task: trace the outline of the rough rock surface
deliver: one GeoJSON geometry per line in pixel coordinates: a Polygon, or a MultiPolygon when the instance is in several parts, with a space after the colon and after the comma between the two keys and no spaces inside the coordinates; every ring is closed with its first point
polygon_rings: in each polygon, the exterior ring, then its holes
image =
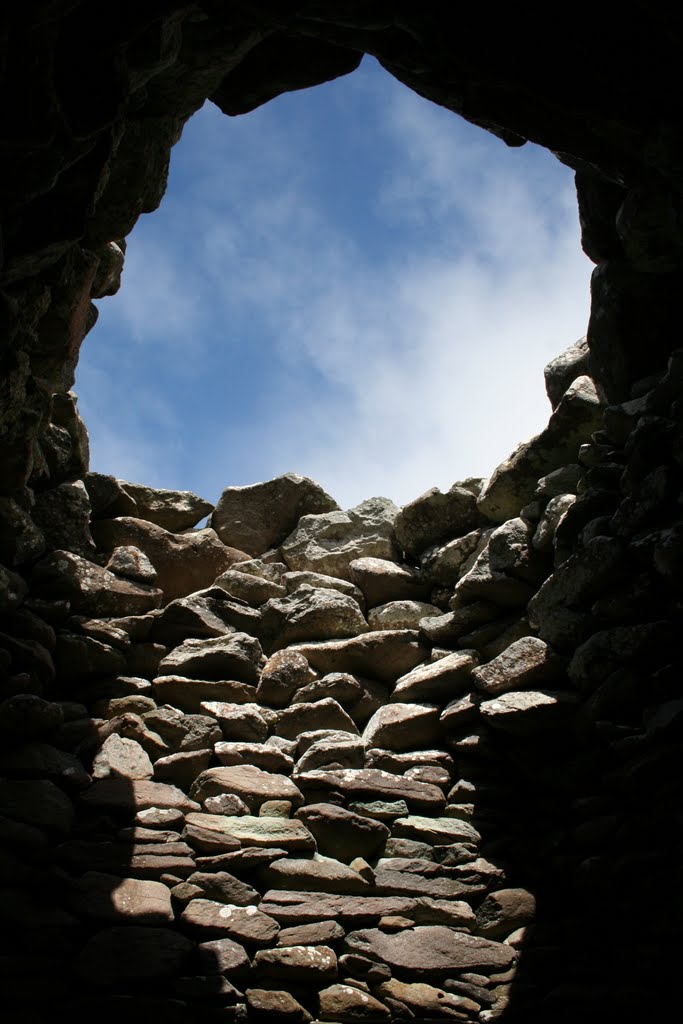
{"type": "Polygon", "coordinates": [[[289,535],[302,516],[327,513],[338,509],[337,503],[320,486],[310,479],[294,473],[288,473],[263,483],[225,488],[211,517],[211,526],[225,545],[244,551],[253,556],[257,556],[278,545],[289,535]]]}

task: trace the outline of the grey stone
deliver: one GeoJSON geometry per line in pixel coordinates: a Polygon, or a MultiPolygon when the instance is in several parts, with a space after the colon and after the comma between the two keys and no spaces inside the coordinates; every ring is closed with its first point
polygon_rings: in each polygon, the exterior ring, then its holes
{"type": "Polygon", "coordinates": [[[39,493],[31,513],[32,518],[44,536],[48,549],[64,549],[88,559],[94,556],[96,549],[90,530],[90,500],[84,484],[81,480],[63,482],[56,487],[39,493]]]}
{"type": "Polygon", "coordinates": [[[467,489],[456,483],[444,494],[437,488],[432,489],[402,508],[395,525],[397,540],[404,551],[409,555],[417,556],[427,548],[441,541],[467,533],[481,523],[481,516],[477,509],[476,497],[467,489]]]}
{"type": "Polygon", "coordinates": [[[119,480],[121,487],[136,503],[137,517],[155,524],[170,532],[179,532],[193,528],[213,511],[213,505],[189,491],[154,488],[140,484],[119,480]]]}
{"type": "Polygon", "coordinates": [[[376,630],[409,629],[417,629],[422,619],[440,615],[442,610],[429,603],[410,600],[392,601],[372,609],[368,614],[368,623],[371,629],[376,630]]]}
{"type": "Polygon", "coordinates": [[[345,947],[350,952],[356,952],[387,963],[390,968],[400,974],[415,978],[445,977],[462,971],[481,970],[505,970],[515,961],[515,952],[511,947],[476,936],[465,934],[443,926],[420,926],[395,934],[386,934],[378,929],[368,929],[351,933],[346,937],[345,947]]]}
{"type": "Polygon", "coordinates": [[[418,571],[408,566],[398,565],[390,560],[371,557],[364,557],[353,560],[349,565],[350,577],[363,593],[368,607],[372,608],[396,600],[425,600],[428,596],[431,588],[418,571]]]}
{"type": "Polygon", "coordinates": [[[337,701],[332,698],[324,698],[316,702],[295,704],[288,708],[279,712],[276,726],[274,731],[276,735],[295,740],[301,732],[323,729],[337,730],[357,735],[358,731],[357,726],[337,701]]]}
{"type": "Polygon", "coordinates": [[[572,722],[579,695],[571,691],[552,691],[531,689],[530,690],[506,692],[491,700],[484,700],[479,707],[480,712],[486,722],[493,727],[517,735],[534,735],[539,730],[566,727],[572,722]]]}
{"type": "Polygon", "coordinates": [[[438,814],[445,804],[444,794],[437,787],[423,783],[413,782],[377,769],[336,769],[334,770],[315,770],[295,775],[297,784],[310,800],[310,794],[321,795],[334,791],[340,792],[350,800],[374,799],[385,800],[403,799],[412,810],[438,814]]]}
{"type": "Polygon", "coordinates": [[[39,592],[44,596],[66,597],[70,600],[72,611],[87,615],[111,617],[142,614],[159,606],[162,599],[162,592],[154,587],[122,579],[106,569],[78,555],[65,550],[59,550],[51,553],[34,567],[33,574],[39,592]]]}
{"type": "Polygon", "coordinates": [[[586,337],[584,337],[566,349],[547,364],[544,370],[546,392],[554,410],[558,405],[569,387],[576,379],[589,373],[589,350],[586,337]]]}
{"type": "Polygon", "coordinates": [[[282,544],[281,548],[284,560],[291,570],[306,570],[350,580],[350,562],[360,557],[374,557],[395,559],[396,553],[393,525],[399,509],[387,498],[370,498],[348,512],[332,511],[322,515],[306,515],[299,522],[298,526],[282,544]]]}
{"type": "Polygon", "coordinates": [[[271,649],[280,649],[300,640],[327,640],[344,637],[352,637],[367,632],[369,627],[355,599],[331,589],[325,589],[304,584],[288,596],[269,600],[263,607],[261,633],[264,643],[271,649]]]}
{"type": "Polygon", "coordinates": [[[398,751],[412,750],[417,747],[433,745],[441,736],[439,721],[439,708],[432,704],[394,702],[381,708],[371,717],[363,733],[363,740],[367,749],[374,747],[398,751]]]}
{"type": "Polygon", "coordinates": [[[190,791],[191,798],[201,802],[207,797],[216,796],[222,793],[232,793],[237,795],[251,808],[257,810],[265,800],[289,800],[296,806],[303,804],[303,796],[295,784],[288,777],[263,771],[251,765],[236,766],[211,768],[198,776],[190,791]]]}
{"type": "Polygon", "coordinates": [[[107,562],[106,567],[109,571],[137,582],[148,584],[153,586],[157,578],[157,573],[152,564],[144,553],[134,546],[123,546],[114,549],[107,562]]]}
{"type": "MultiPolygon", "coordinates": [[[[243,601],[254,607],[259,607],[271,599],[285,596],[287,592],[286,587],[278,582],[236,569],[230,569],[215,579],[215,586],[219,587],[225,591],[228,595],[243,601]]],[[[245,563],[237,563],[241,566],[245,563]]]]}
{"type": "Polygon", "coordinates": [[[391,702],[432,701],[444,701],[470,688],[470,681],[473,671],[479,662],[479,655],[474,650],[462,650],[446,656],[433,663],[419,666],[398,679],[390,698],[391,702]]]}
{"type": "Polygon", "coordinates": [[[428,656],[427,647],[420,643],[417,631],[407,630],[375,631],[346,640],[337,640],[296,644],[289,650],[303,655],[314,669],[324,674],[331,672],[347,672],[388,683],[395,681],[398,677],[408,672],[428,656]]]}
{"type": "Polygon", "coordinates": [[[159,667],[159,675],[171,674],[200,679],[233,679],[248,683],[255,683],[258,678],[258,667],[262,652],[259,641],[245,633],[234,633],[223,637],[185,641],[162,660],[159,667]]]}
{"type": "Polygon", "coordinates": [[[282,542],[292,531],[303,516],[327,513],[339,508],[337,504],[314,480],[292,473],[288,473],[271,480],[253,485],[228,487],[223,492],[211,517],[211,525],[224,544],[240,549],[254,556],[259,555],[282,542]]]}

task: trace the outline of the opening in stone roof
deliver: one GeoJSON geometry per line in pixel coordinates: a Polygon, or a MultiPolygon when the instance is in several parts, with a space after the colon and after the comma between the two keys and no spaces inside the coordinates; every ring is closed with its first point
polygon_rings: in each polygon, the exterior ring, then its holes
{"type": "Polygon", "coordinates": [[[542,367],[586,331],[591,265],[581,252],[572,173],[544,150],[529,144],[517,150],[411,92],[366,57],[357,72],[320,87],[283,95],[245,117],[227,118],[209,101],[190,122],[173,153],[168,193],[154,217],[142,217],[129,240],[121,292],[100,304],[100,320],[81,351],[76,388],[91,437],[92,469],[156,486],[190,488],[215,502],[223,486],[263,480],[291,470],[316,478],[345,507],[380,492],[403,504],[434,484],[446,489],[455,479],[488,474],[518,443],[543,428],[551,409],[544,395],[542,367]]]}

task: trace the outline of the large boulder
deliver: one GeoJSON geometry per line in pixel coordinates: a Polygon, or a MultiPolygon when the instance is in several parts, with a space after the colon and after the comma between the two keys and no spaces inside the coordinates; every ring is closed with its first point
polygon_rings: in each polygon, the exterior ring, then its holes
{"type": "Polygon", "coordinates": [[[344,579],[351,579],[350,562],[362,557],[372,557],[396,560],[397,550],[394,532],[394,522],[399,511],[397,506],[387,498],[374,497],[345,512],[338,510],[319,515],[306,515],[300,521],[296,529],[282,542],[281,549],[283,558],[291,570],[311,571],[344,579]]]}
{"type": "Polygon", "coordinates": [[[169,531],[178,532],[192,528],[213,511],[213,505],[190,491],[183,491],[155,488],[120,480],[121,487],[136,503],[138,518],[151,522],[169,531]]]}
{"type": "Polygon", "coordinates": [[[367,632],[369,628],[356,600],[335,590],[303,585],[287,597],[271,599],[263,608],[261,634],[263,640],[267,647],[277,650],[297,641],[308,640],[327,640],[336,638],[351,637],[367,632]]]}
{"type": "Polygon", "coordinates": [[[136,546],[148,557],[158,574],[158,585],[163,591],[166,602],[212,586],[216,578],[238,562],[247,559],[245,553],[225,546],[211,528],[180,534],[172,533],[152,523],[128,516],[123,517],[99,521],[92,524],[92,533],[98,548],[109,553],[118,546],[136,546]]]}
{"type": "Polygon", "coordinates": [[[270,480],[252,485],[228,487],[224,490],[211,517],[211,525],[224,544],[247,552],[256,556],[281,543],[296,526],[302,516],[322,514],[338,509],[337,503],[319,485],[309,478],[291,472],[270,480]]]}
{"type": "Polygon", "coordinates": [[[35,566],[33,574],[34,584],[41,596],[69,600],[73,612],[100,617],[112,617],[144,614],[160,605],[162,598],[161,590],[147,585],[122,578],[79,555],[68,551],[54,551],[35,566]]]}
{"type": "Polygon", "coordinates": [[[481,513],[477,509],[477,500],[472,491],[456,482],[445,494],[437,488],[433,488],[402,508],[395,522],[396,537],[401,547],[408,555],[417,556],[427,548],[441,541],[468,533],[482,521],[481,513]]]}

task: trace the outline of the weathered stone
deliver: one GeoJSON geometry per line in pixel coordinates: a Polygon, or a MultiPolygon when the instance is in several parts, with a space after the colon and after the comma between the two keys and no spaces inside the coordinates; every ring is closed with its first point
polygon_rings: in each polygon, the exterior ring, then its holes
{"type": "Polygon", "coordinates": [[[337,894],[361,894],[369,889],[369,883],[354,869],[334,858],[315,853],[312,858],[294,858],[290,856],[272,862],[266,867],[259,869],[258,881],[262,889],[278,889],[313,892],[327,892],[337,894]]]}
{"type": "Polygon", "coordinates": [[[424,602],[402,600],[400,601],[393,601],[374,608],[368,614],[368,624],[372,630],[417,629],[422,619],[441,614],[441,610],[435,606],[424,602]]]}
{"type": "Polygon", "coordinates": [[[144,552],[158,573],[157,583],[167,602],[211,586],[219,575],[246,557],[244,553],[225,546],[211,528],[180,534],[172,533],[144,520],[127,516],[101,521],[92,524],[93,537],[99,549],[109,552],[119,546],[134,546],[144,552]]]}
{"type": "Polygon", "coordinates": [[[277,652],[270,657],[263,668],[257,691],[258,700],[273,707],[286,707],[289,703],[296,690],[310,682],[316,675],[312,672],[304,655],[288,650],[277,652]]]}
{"type": "Polygon", "coordinates": [[[435,705],[394,702],[381,708],[371,717],[363,733],[363,740],[367,749],[374,747],[399,751],[403,751],[432,745],[439,740],[441,733],[439,722],[439,708],[435,705]]]}
{"type": "Polygon", "coordinates": [[[397,838],[408,838],[430,843],[435,846],[441,846],[464,841],[468,843],[476,844],[481,840],[481,836],[473,826],[462,820],[443,817],[424,817],[417,814],[395,820],[392,830],[392,835],[397,838]]]}
{"type": "Polygon", "coordinates": [[[258,640],[244,633],[233,633],[225,636],[201,640],[186,640],[159,663],[159,675],[175,674],[197,679],[235,679],[242,682],[255,683],[258,677],[258,665],[262,653],[258,640]]]}
{"type": "Polygon", "coordinates": [[[296,704],[278,713],[277,723],[275,729],[275,734],[284,738],[295,739],[303,732],[324,729],[343,731],[357,735],[358,730],[354,722],[334,698],[325,698],[316,702],[296,704]]]}
{"type": "Polygon", "coordinates": [[[282,576],[282,581],[286,588],[288,594],[292,594],[304,586],[309,586],[319,589],[331,589],[356,601],[362,611],[365,607],[365,601],[362,591],[353,583],[347,580],[311,571],[288,571],[282,576]]]}
{"type": "Polygon", "coordinates": [[[201,520],[212,512],[213,505],[189,491],[180,491],[156,488],[120,480],[119,482],[124,491],[135,501],[138,518],[155,524],[170,532],[179,532],[193,528],[201,520]]]}
{"type": "Polygon", "coordinates": [[[276,981],[284,981],[295,984],[300,983],[311,984],[317,986],[336,977],[337,973],[337,956],[331,948],[323,945],[314,947],[304,946],[294,946],[272,949],[262,949],[257,952],[253,961],[253,969],[260,975],[276,981]]]}
{"type": "Polygon", "coordinates": [[[408,1009],[413,1016],[417,1015],[418,1019],[435,1017],[444,1019],[467,1020],[481,1009],[481,1005],[470,998],[449,992],[425,983],[406,983],[393,978],[379,985],[378,992],[384,999],[390,998],[397,1001],[408,1009]]]}
{"type": "Polygon", "coordinates": [[[545,642],[536,637],[530,636],[514,642],[494,660],[473,669],[471,679],[479,690],[492,695],[502,694],[508,691],[533,687],[558,678],[561,674],[563,666],[561,660],[550,650],[545,642]]]}
{"type": "Polygon", "coordinates": [[[290,774],[294,766],[294,760],[283,751],[260,742],[251,742],[237,741],[235,742],[219,742],[215,744],[214,752],[221,765],[227,766],[244,765],[252,765],[267,772],[273,772],[283,774],[290,774]]]}
{"type": "Polygon", "coordinates": [[[204,750],[182,751],[157,759],[154,764],[154,780],[162,782],[166,782],[184,789],[189,789],[195,778],[202,772],[208,769],[213,752],[209,749],[204,750]]]}
{"type": "Polygon", "coordinates": [[[273,890],[266,893],[259,907],[283,925],[305,925],[328,921],[340,921],[344,927],[357,928],[377,923],[385,916],[405,916],[420,924],[440,924],[452,927],[461,927],[473,922],[474,915],[470,908],[461,901],[438,900],[427,897],[385,896],[348,896],[304,893],[273,890]]]}
{"type": "Polygon", "coordinates": [[[354,986],[342,984],[336,984],[320,991],[318,1016],[321,1021],[338,1022],[342,1021],[375,1022],[389,1021],[391,1017],[389,1009],[379,1000],[354,986]]]}
{"type": "Polygon", "coordinates": [[[282,929],[278,933],[277,947],[300,945],[313,946],[320,945],[328,945],[339,940],[344,937],[344,930],[336,921],[328,920],[282,929]]]}
{"type": "Polygon", "coordinates": [[[298,807],[303,803],[303,796],[295,784],[286,776],[268,773],[251,765],[212,768],[200,774],[195,781],[190,792],[191,797],[199,801],[227,792],[237,794],[251,809],[258,809],[265,800],[280,799],[289,800],[298,807]]]}
{"type": "Polygon", "coordinates": [[[445,977],[456,972],[478,970],[505,970],[515,961],[515,951],[509,946],[478,937],[458,932],[445,926],[420,926],[394,934],[386,934],[378,929],[370,929],[349,933],[344,944],[349,952],[355,952],[383,961],[399,974],[414,978],[445,977]]]}
{"type": "Polygon", "coordinates": [[[398,679],[390,698],[391,702],[430,701],[441,701],[446,700],[469,688],[473,669],[478,665],[479,657],[475,650],[462,650],[429,664],[419,666],[398,679]]]}
{"type": "Polygon", "coordinates": [[[272,1021],[293,1024],[308,1024],[313,1019],[310,1013],[288,992],[279,990],[251,988],[245,992],[249,1015],[249,1020],[261,1021],[267,1024],[272,1021]]]}
{"type": "Polygon", "coordinates": [[[387,498],[370,498],[347,512],[331,511],[321,515],[306,515],[301,518],[296,529],[284,541],[281,546],[283,558],[291,570],[313,571],[350,580],[350,562],[361,557],[375,557],[395,560],[396,552],[393,525],[399,509],[387,498]]]}
{"type": "Polygon", "coordinates": [[[230,569],[215,579],[215,586],[219,587],[225,591],[228,595],[245,602],[253,607],[259,607],[271,599],[285,596],[288,588],[280,583],[252,574],[235,569],[230,569]]]}
{"type": "Polygon", "coordinates": [[[89,870],[71,885],[68,898],[68,906],[79,915],[104,921],[122,923],[122,918],[133,924],[161,925],[174,920],[169,888],[162,883],[131,878],[122,878],[89,870]]]}
{"type": "Polygon", "coordinates": [[[240,975],[250,967],[250,959],[243,946],[229,938],[225,937],[220,939],[211,940],[201,943],[197,947],[195,955],[199,970],[205,975],[215,974],[240,975]]]}
{"type": "Polygon", "coordinates": [[[417,811],[423,810],[429,813],[439,812],[446,802],[440,789],[431,785],[409,781],[378,769],[341,769],[339,770],[316,770],[298,774],[296,778],[297,785],[307,794],[322,795],[334,790],[343,793],[347,798],[356,800],[365,798],[390,799],[403,798],[409,807],[417,811]]]}
{"type": "Polygon", "coordinates": [[[417,556],[427,548],[443,540],[467,533],[480,524],[481,516],[477,509],[477,501],[471,491],[456,483],[444,494],[437,488],[433,488],[402,508],[395,525],[397,539],[403,550],[409,555],[417,556]]]}
{"type": "Polygon", "coordinates": [[[234,838],[246,846],[254,846],[264,848],[280,848],[286,851],[315,851],[316,847],[315,839],[301,821],[267,817],[241,816],[226,816],[219,814],[202,814],[192,813],[187,815],[186,824],[199,827],[234,838]]]}
{"type": "Polygon", "coordinates": [[[213,587],[169,602],[156,619],[150,631],[150,638],[173,647],[188,639],[198,639],[220,637],[235,631],[244,631],[256,634],[259,630],[260,618],[258,612],[242,604],[230,601],[227,594],[220,588],[213,587]]]}
{"type": "Polygon", "coordinates": [[[494,699],[482,701],[479,706],[479,710],[486,723],[497,729],[517,735],[535,735],[540,730],[566,727],[571,724],[579,698],[574,691],[551,691],[525,690],[504,693],[494,699]]]}
{"type": "Polygon", "coordinates": [[[386,682],[392,682],[424,660],[428,654],[427,648],[420,643],[417,632],[410,630],[373,631],[364,635],[345,640],[334,640],[294,645],[290,650],[304,656],[313,668],[324,674],[332,672],[346,672],[386,682]]]}
{"type": "Polygon", "coordinates": [[[111,617],[142,614],[160,605],[162,597],[161,591],[153,587],[123,579],[106,569],[76,554],[62,550],[53,552],[35,566],[33,572],[36,586],[43,596],[65,597],[69,599],[73,611],[88,615],[103,617],[111,617]]]}
{"type": "Polygon", "coordinates": [[[368,624],[362,614],[356,600],[333,590],[303,585],[287,597],[270,599],[264,606],[262,612],[261,634],[264,644],[271,649],[281,649],[296,641],[307,640],[326,640],[344,637],[352,637],[368,631],[368,624]]]}
{"type": "Polygon", "coordinates": [[[256,904],[261,900],[259,894],[254,888],[225,871],[210,872],[210,873],[200,871],[191,875],[188,880],[190,884],[199,888],[207,899],[236,906],[245,906],[256,904]]]}
{"type": "Polygon", "coordinates": [[[76,968],[79,975],[90,984],[108,986],[125,982],[150,982],[174,977],[178,974],[194,947],[194,943],[184,936],[164,928],[132,926],[114,927],[99,932],[88,941],[77,959],[76,968]]]}
{"type": "Polygon", "coordinates": [[[333,855],[348,864],[357,857],[370,857],[377,852],[389,836],[389,829],[382,823],[344,809],[335,805],[321,803],[306,806],[297,811],[296,818],[303,822],[316,839],[320,853],[324,855],[333,855]]]}
{"type": "Polygon", "coordinates": [[[534,587],[528,582],[492,567],[492,554],[488,545],[478,555],[473,565],[460,579],[455,588],[453,597],[449,603],[452,609],[461,607],[463,603],[478,602],[488,602],[504,608],[519,608],[525,606],[534,592],[534,587]]]}
{"type": "Polygon", "coordinates": [[[151,779],[154,769],[146,752],[136,741],[122,737],[114,733],[106,739],[94,760],[92,773],[94,779],[101,779],[109,777],[117,777],[140,780],[151,779]]]}
{"type": "Polygon", "coordinates": [[[361,682],[354,676],[348,673],[329,673],[322,678],[311,682],[296,690],[292,697],[292,704],[303,703],[312,703],[327,697],[333,698],[345,709],[353,708],[364,695],[364,688],[361,682]]]}
{"type": "Polygon", "coordinates": [[[296,772],[303,772],[327,766],[338,768],[364,768],[364,759],[365,749],[362,739],[347,732],[341,732],[334,730],[320,730],[320,738],[311,743],[300,757],[296,764],[296,772]]]}
{"type": "Polygon", "coordinates": [[[169,808],[184,811],[194,811],[199,809],[199,805],[189,798],[178,788],[167,784],[143,780],[130,780],[111,776],[97,781],[80,797],[88,806],[115,809],[128,809],[138,811],[148,808],[169,808]]]}
{"type": "Polygon", "coordinates": [[[352,561],[349,565],[350,577],[363,593],[368,607],[373,608],[391,601],[421,601],[427,598],[431,589],[430,583],[426,582],[418,571],[385,559],[364,557],[352,561]]]}
{"type": "MultiPolygon", "coordinates": [[[[154,692],[158,702],[186,712],[200,712],[204,703],[209,702],[215,703],[246,704],[255,703],[256,687],[236,680],[193,679],[176,675],[161,675],[153,679],[154,692]]],[[[193,715],[187,717],[207,719],[206,715],[193,715]]]]}
{"type": "Polygon", "coordinates": [[[547,364],[544,369],[544,373],[546,392],[553,410],[557,407],[570,385],[578,378],[589,373],[589,349],[585,336],[566,349],[547,364]]]}
{"type": "Polygon", "coordinates": [[[433,584],[453,584],[467,570],[469,559],[477,553],[486,531],[478,528],[443,544],[434,546],[429,548],[420,555],[423,576],[433,584]]]}
{"type": "Polygon", "coordinates": [[[580,376],[569,385],[552,414],[546,428],[534,438],[519,445],[509,458],[497,468],[483,491],[478,503],[479,510],[488,518],[496,522],[503,522],[518,515],[520,509],[532,499],[539,479],[568,462],[574,462],[580,445],[588,441],[591,434],[601,427],[601,409],[595,386],[590,377],[580,376]]]}
{"type": "Polygon", "coordinates": [[[534,533],[532,544],[535,550],[540,552],[547,551],[552,547],[556,530],[560,522],[576,500],[576,496],[572,494],[563,494],[552,498],[548,503],[534,533]]]}
{"type": "Polygon", "coordinates": [[[48,550],[67,550],[88,559],[94,556],[96,549],[90,530],[90,502],[85,486],[81,480],[63,482],[56,487],[40,493],[31,512],[31,516],[44,537],[48,550]]]}
{"type": "Polygon", "coordinates": [[[456,771],[452,756],[443,750],[420,750],[400,753],[378,748],[373,748],[367,752],[366,761],[366,767],[374,767],[400,775],[415,767],[437,767],[449,777],[456,771]]]}
{"type": "Polygon", "coordinates": [[[291,532],[303,516],[327,513],[339,508],[337,503],[316,483],[310,479],[293,473],[288,473],[265,482],[251,485],[229,487],[224,490],[211,517],[211,525],[223,543],[256,556],[281,543],[291,532]]]}
{"type": "Polygon", "coordinates": [[[254,703],[243,704],[215,701],[203,701],[200,706],[201,710],[216,718],[220,726],[224,738],[229,741],[263,742],[268,734],[268,727],[258,704],[254,703]]]}
{"type": "Polygon", "coordinates": [[[253,906],[235,906],[201,898],[191,900],[184,909],[181,916],[182,925],[193,934],[205,938],[229,937],[240,943],[245,942],[258,947],[270,945],[275,939],[279,930],[277,922],[253,906]]]}
{"type": "Polygon", "coordinates": [[[511,888],[492,891],[477,909],[477,933],[489,938],[501,939],[509,935],[519,927],[529,924],[534,919],[536,908],[536,901],[533,895],[525,889],[517,888],[511,888]]]}

